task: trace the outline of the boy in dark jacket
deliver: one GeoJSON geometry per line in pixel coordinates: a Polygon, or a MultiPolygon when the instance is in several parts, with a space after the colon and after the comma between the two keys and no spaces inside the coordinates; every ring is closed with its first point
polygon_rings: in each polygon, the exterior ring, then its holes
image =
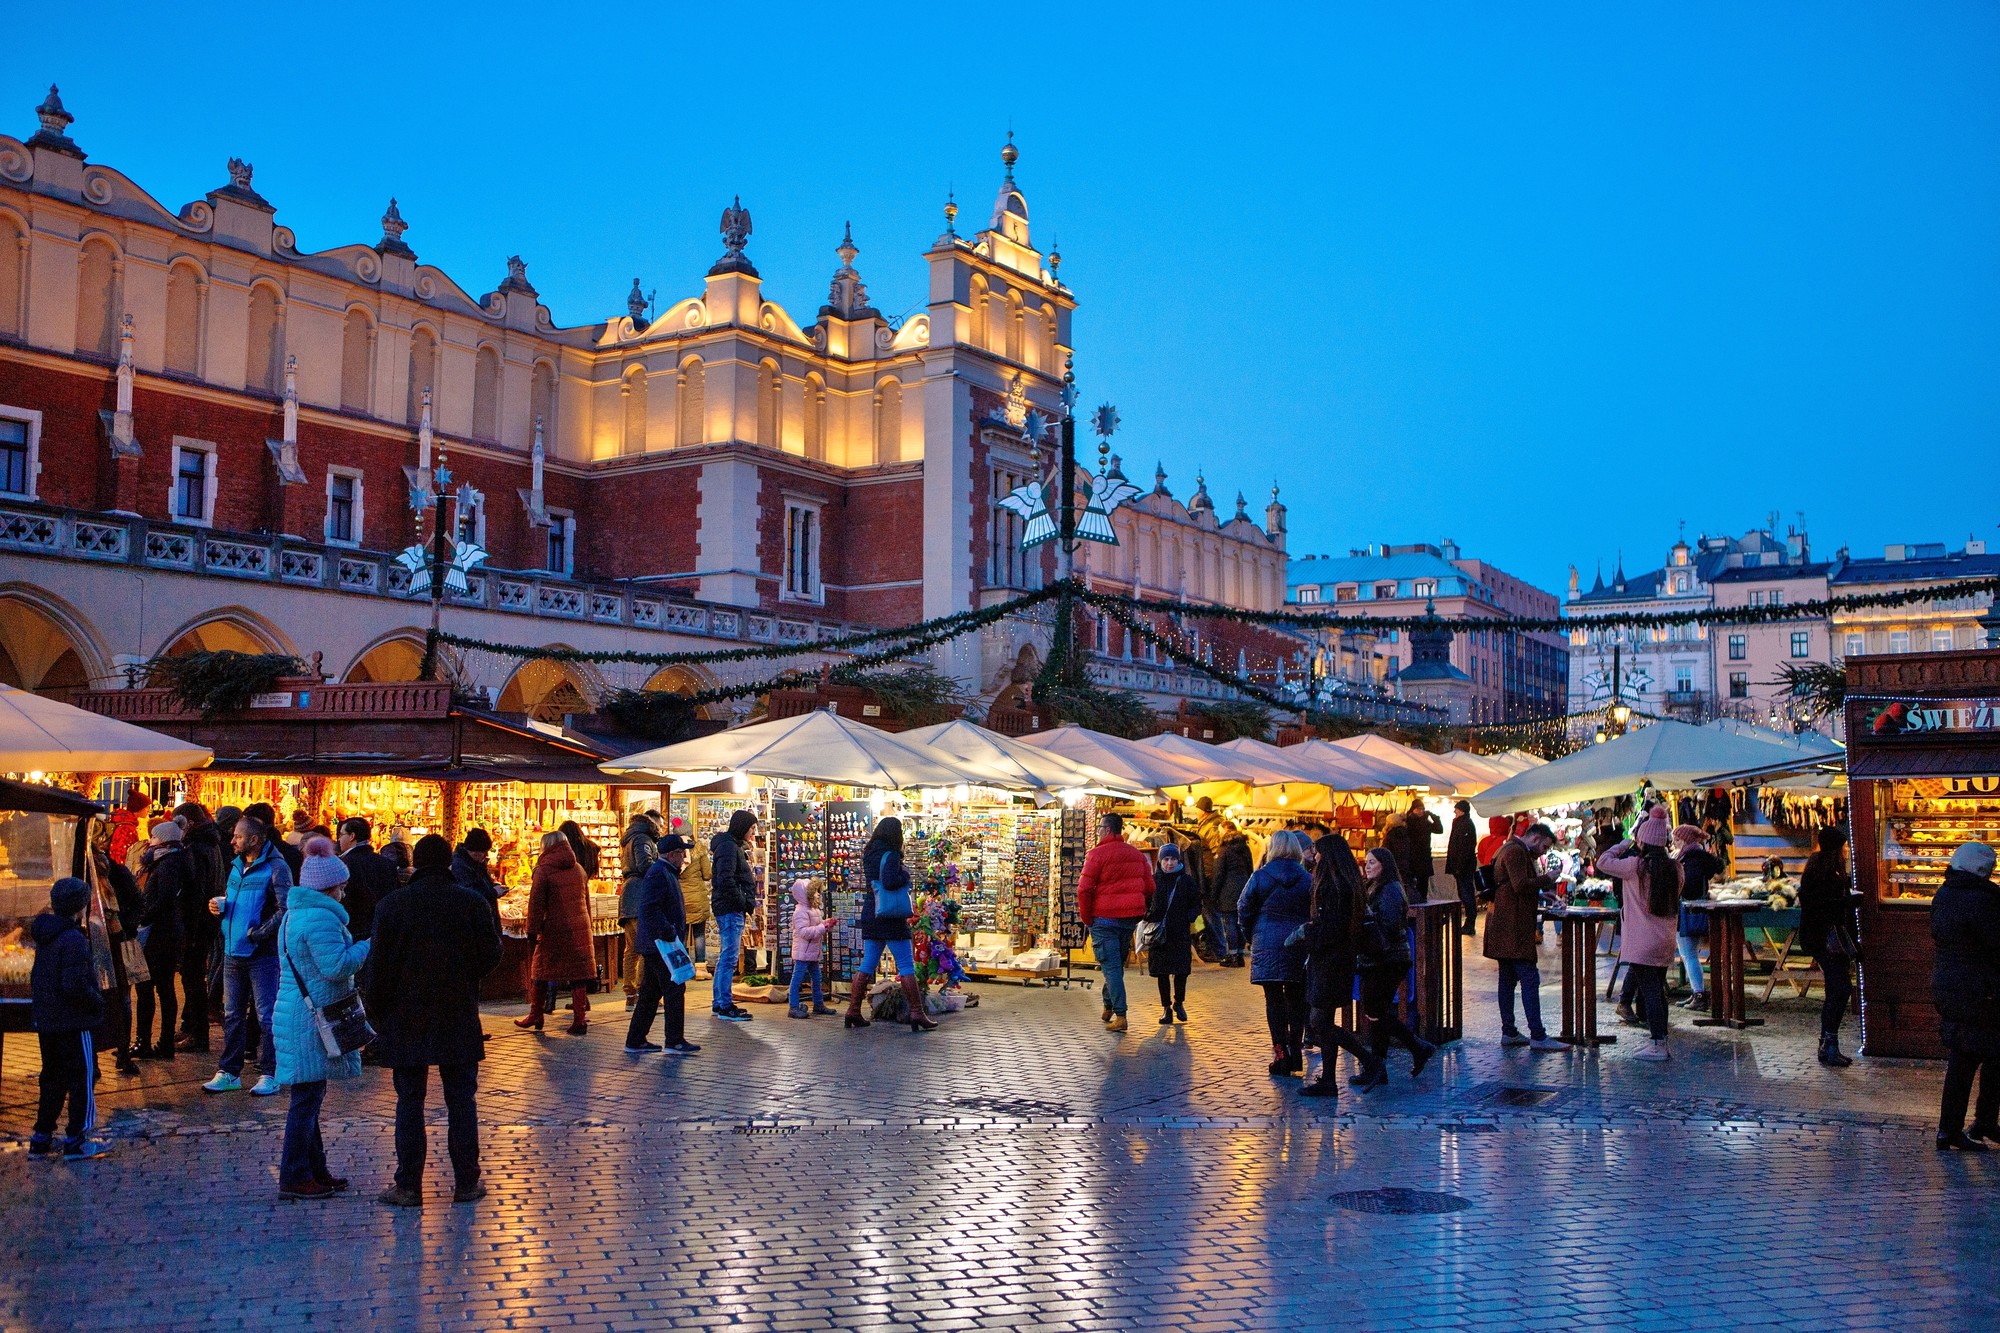
{"type": "Polygon", "coordinates": [[[29,1146],[31,1160],[52,1160],[57,1150],[52,1136],[65,1100],[69,1106],[67,1134],[60,1150],[65,1160],[83,1160],[106,1155],[109,1146],[85,1138],[95,1124],[94,1096],[95,1060],[91,1033],[104,1017],[104,1004],[81,920],[90,898],[89,887],[80,879],[65,877],[52,885],[49,911],[36,917],[29,928],[36,947],[31,974],[32,1015],[38,1036],[42,1063],[38,1112],[29,1146]]]}

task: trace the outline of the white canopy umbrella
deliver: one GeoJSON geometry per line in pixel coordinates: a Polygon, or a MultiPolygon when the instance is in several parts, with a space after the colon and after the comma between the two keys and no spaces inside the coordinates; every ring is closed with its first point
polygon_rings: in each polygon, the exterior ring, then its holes
{"type": "Polygon", "coordinates": [[[1837,754],[1844,748],[1836,741],[1818,732],[1789,733],[1732,718],[1719,718],[1703,725],[1708,728],[1743,738],[1761,741],[1809,756],[1817,756],[1830,753],[1837,754]]]}
{"type": "Polygon", "coordinates": [[[172,772],[203,768],[212,760],[212,751],[204,747],[0,683],[0,771],[60,773],[172,772]]]}
{"type": "Polygon", "coordinates": [[[1008,772],[951,756],[825,710],[749,725],[605,761],[599,769],[612,776],[664,776],[689,785],[733,774],[897,790],[916,787],[946,787],[969,784],[1025,791],[1034,788],[1008,772]]]}
{"type": "Polygon", "coordinates": [[[1249,752],[1229,749],[1168,731],[1145,739],[1138,744],[1164,751],[1205,769],[1209,782],[1232,782],[1247,786],[1266,786],[1313,781],[1298,775],[1294,766],[1276,763],[1249,752]]]}
{"type": "Polygon", "coordinates": [[[1100,790],[1122,795],[1139,795],[1149,789],[1124,782],[1115,775],[962,719],[913,729],[898,734],[900,740],[917,743],[961,761],[1013,773],[1027,786],[1053,792],[1065,789],[1100,790]]]}
{"type": "Polygon", "coordinates": [[[1213,780],[1212,765],[1196,763],[1166,750],[1098,732],[1072,724],[1067,724],[1022,738],[1027,743],[1116,776],[1125,783],[1147,791],[1170,787],[1182,787],[1213,780]]]}
{"type": "Polygon", "coordinates": [[[1505,751],[1497,755],[1487,756],[1488,760],[1498,767],[1509,776],[1547,764],[1547,760],[1524,750],[1516,748],[1505,751]]]}
{"type": "Polygon", "coordinates": [[[1218,748],[1253,754],[1282,771],[1294,774],[1290,780],[1323,786],[1338,791],[1386,790],[1398,785],[1394,779],[1349,752],[1328,749],[1307,754],[1303,746],[1281,747],[1257,739],[1245,737],[1222,743],[1218,748]]]}
{"type": "Polygon", "coordinates": [[[1770,763],[1774,749],[1768,741],[1732,735],[1728,731],[1663,720],[1519,774],[1483,792],[1480,806],[1495,811],[1520,811],[1606,798],[1633,791],[1648,782],[1663,790],[1699,787],[1706,776],[1770,763]]]}
{"type": "Polygon", "coordinates": [[[1422,783],[1435,788],[1453,790],[1470,775],[1441,756],[1396,742],[1375,734],[1369,733],[1330,742],[1333,746],[1365,755],[1376,760],[1394,764],[1423,775],[1422,783]]]}
{"type": "Polygon", "coordinates": [[[1297,755],[1302,761],[1318,764],[1341,765],[1351,772],[1357,769],[1369,775],[1376,785],[1390,788],[1438,785],[1438,780],[1430,774],[1398,761],[1362,752],[1317,738],[1313,738],[1283,748],[1286,753],[1297,755]]]}

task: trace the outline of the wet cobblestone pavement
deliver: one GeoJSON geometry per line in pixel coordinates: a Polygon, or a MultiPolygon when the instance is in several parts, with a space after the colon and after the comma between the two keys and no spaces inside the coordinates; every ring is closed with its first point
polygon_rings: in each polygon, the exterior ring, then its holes
{"type": "Polygon", "coordinates": [[[1096,991],[976,986],[983,1003],[925,1037],[887,1026],[848,1034],[834,1018],[795,1023],[769,1005],[747,1026],[689,1018],[699,1058],[626,1057],[620,1001],[601,1001],[588,1036],[521,1034],[494,1008],[481,1091],[487,1200],[453,1206],[436,1105],[426,1207],[391,1211],[373,1201],[392,1169],[387,1072],[331,1089],[325,1119],[330,1160],[355,1190],[328,1203],[280,1203],[274,1185],[286,1097],[203,1096],[195,1059],[101,1085],[100,1112],[117,1153],[90,1165],[29,1164],[21,1147],[34,1093],[32,1039],[7,1041],[0,1093],[0,1323],[9,1328],[464,1327],[468,1328],[1389,1329],[2000,1328],[2000,1157],[1941,1156],[1931,1149],[1938,1066],[1869,1060],[1832,1072],[1813,1061],[1816,1000],[1757,1007],[1771,1025],[1742,1034],[1691,1028],[1678,1010],[1670,1065],[1637,1063],[1631,1039],[1592,1055],[1499,1049],[1489,964],[1468,959],[1468,1037],[1414,1083],[1399,1057],[1389,1088],[1315,1103],[1266,1073],[1260,997],[1239,971],[1197,970],[1187,1026],[1158,1027],[1135,987],[1131,1033],[1103,1032],[1096,991]]]}

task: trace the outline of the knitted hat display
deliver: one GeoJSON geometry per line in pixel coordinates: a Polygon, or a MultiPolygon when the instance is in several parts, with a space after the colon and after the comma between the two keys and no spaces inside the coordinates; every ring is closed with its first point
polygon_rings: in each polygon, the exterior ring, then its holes
{"type": "Polygon", "coordinates": [[[335,856],[314,855],[304,858],[299,877],[300,887],[321,891],[343,884],[349,879],[349,872],[345,864],[335,856]]]}
{"type": "Polygon", "coordinates": [[[1665,848],[1671,840],[1671,824],[1665,805],[1656,805],[1649,810],[1645,818],[1640,821],[1634,831],[1635,838],[1641,845],[1665,848]]]}

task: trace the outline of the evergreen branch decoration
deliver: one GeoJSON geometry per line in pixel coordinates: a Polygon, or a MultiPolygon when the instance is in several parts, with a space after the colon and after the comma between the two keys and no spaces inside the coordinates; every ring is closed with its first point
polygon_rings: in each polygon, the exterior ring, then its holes
{"type": "Polygon", "coordinates": [[[1055,683],[1040,696],[1041,706],[1061,720],[1096,731],[1129,739],[1143,738],[1154,730],[1157,718],[1139,694],[1127,690],[1111,689],[1086,680],[1055,683]]]}
{"type": "Polygon", "coordinates": [[[1831,663],[1803,662],[1787,662],[1779,667],[1777,679],[1772,683],[1782,686],[1789,696],[1800,701],[1809,717],[1816,719],[1839,714],[1844,706],[1846,683],[1844,664],[1837,660],[1831,663]]]}
{"type": "Polygon", "coordinates": [[[967,701],[955,679],[940,672],[929,663],[912,663],[895,669],[859,670],[848,667],[836,668],[831,674],[831,680],[866,690],[879,700],[885,713],[913,728],[953,720],[967,701]]]}
{"type": "Polygon", "coordinates": [[[311,669],[297,658],[284,654],[251,654],[228,650],[220,650],[152,658],[141,669],[147,686],[168,689],[181,708],[198,712],[205,718],[246,709],[256,695],[269,692],[283,679],[309,674],[311,669]]]}
{"type": "Polygon", "coordinates": [[[1269,738],[1273,718],[1268,708],[1260,702],[1244,700],[1240,701],[1209,701],[1193,706],[1190,711],[1214,733],[1213,737],[1199,737],[1216,743],[1243,738],[1262,740],[1269,738]]]}
{"type": "Polygon", "coordinates": [[[619,689],[607,694],[599,710],[626,734],[661,744],[669,744],[693,738],[696,708],[686,695],[664,690],[619,689]]]}

